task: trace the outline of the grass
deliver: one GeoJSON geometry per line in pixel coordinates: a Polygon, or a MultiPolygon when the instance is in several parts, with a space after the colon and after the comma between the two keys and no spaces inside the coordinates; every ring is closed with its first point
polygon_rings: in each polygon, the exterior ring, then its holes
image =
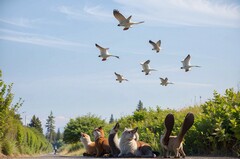
{"type": "Polygon", "coordinates": [[[60,151],[59,153],[60,155],[69,156],[82,156],[85,151],[85,150],[82,145],[81,143],[76,143],[78,144],[69,144],[65,145],[62,147],[61,147],[59,151],[60,151]]]}

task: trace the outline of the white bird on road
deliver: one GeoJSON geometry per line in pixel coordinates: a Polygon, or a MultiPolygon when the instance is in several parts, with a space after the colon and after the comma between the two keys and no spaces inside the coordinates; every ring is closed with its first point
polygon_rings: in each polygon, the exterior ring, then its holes
{"type": "Polygon", "coordinates": [[[139,63],[141,64],[143,69],[142,72],[145,72],[145,76],[146,75],[150,74],[151,71],[158,71],[154,69],[151,69],[149,65],[150,61],[151,60],[148,60],[143,63],[139,63]]]}
{"type": "Polygon", "coordinates": [[[119,22],[118,26],[122,26],[125,28],[122,30],[128,30],[131,26],[132,28],[132,25],[143,23],[144,23],[144,21],[138,22],[132,22],[131,19],[132,16],[130,16],[127,18],[124,17],[118,10],[114,9],[113,12],[114,17],[119,21],[119,22]]]}
{"type": "Polygon", "coordinates": [[[153,46],[153,49],[151,50],[156,50],[157,54],[160,50],[161,48],[161,40],[157,41],[156,43],[150,40],[149,39],[149,43],[153,46]]]}
{"type": "Polygon", "coordinates": [[[116,81],[120,81],[118,82],[120,83],[125,80],[126,81],[128,81],[128,79],[124,78],[123,75],[117,74],[119,73],[114,72],[117,78],[116,81]]]}
{"type": "Polygon", "coordinates": [[[186,58],[182,61],[181,61],[183,65],[184,66],[180,68],[183,69],[185,69],[185,73],[186,72],[190,71],[192,67],[201,67],[196,65],[191,65],[190,63],[190,59],[191,57],[189,53],[186,58]]]}
{"type": "Polygon", "coordinates": [[[168,78],[167,77],[164,79],[160,77],[162,87],[163,86],[167,86],[169,84],[175,84],[171,82],[168,82],[168,78]]]}
{"type": "Polygon", "coordinates": [[[109,54],[108,52],[109,48],[104,48],[100,46],[97,44],[94,45],[100,50],[100,54],[101,55],[97,56],[102,58],[102,61],[106,61],[108,57],[115,57],[119,59],[119,56],[109,54]]]}

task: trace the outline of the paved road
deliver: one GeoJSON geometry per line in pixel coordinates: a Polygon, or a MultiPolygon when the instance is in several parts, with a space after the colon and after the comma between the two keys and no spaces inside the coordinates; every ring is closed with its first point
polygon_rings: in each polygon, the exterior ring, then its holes
{"type": "MultiPolygon", "coordinates": [[[[6,159],[33,159],[31,158],[36,159],[91,159],[91,157],[75,156],[62,156],[58,155],[48,154],[49,155],[45,155],[36,157],[23,157],[13,158],[7,157],[9,158],[3,158],[6,159]]],[[[186,159],[236,159],[238,158],[230,157],[194,157],[188,156],[190,157],[186,157],[186,159]]],[[[104,158],[98,158],[100,159],[106,159],[104,158]]],[[[136,159],[140,159],[138,158],[133,158],[136,159]]],[[[121,158],[119,159],[123,159],[125,158],[121,158]]],[[[96,159],[97,159],[97,158],[93,158],[96,159]]],[[[172,156],[171,158],[173,158],[172,156]]],[[[141,159],[143,159],[142,157],[141,159]]]]}

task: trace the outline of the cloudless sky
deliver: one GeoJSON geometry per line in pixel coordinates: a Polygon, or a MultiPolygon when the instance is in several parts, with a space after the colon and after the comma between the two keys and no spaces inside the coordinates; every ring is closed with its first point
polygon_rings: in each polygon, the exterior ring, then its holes
{"type": "Polygon", "coordinates": [[[19,111],[28,124],[34,114],[41,119],[43,127],[51,110],[55,116],[56,128],[63,128],[70,119],[90,113],[95,114],[108,121],[112,113],[115,118],[131,114],[136,108],[140,99],[145,107],[154,107],[159,106],[163,108],[180,109],[184,107],[206,101],[211,98],[214,89],[223,95],[225,89],[230,88],[237,90],[240,84],[240,2],[236,0],[134,0],[115,0],[111,1],[101,0],[60,0],[56,1],[52,0],[27,0],[23,1],[15,0],[0,0],[0,68],[3,74],[3,79],[7,84],[14,83],[13,90],[15,97],[14,103],[21,97],[25,102],[19,111]],[[118,27],[118,22],[112,14],[113,9],[117,9],[127,17],[131,15],[133,21],[145,21],[144,23],[135,26],[124,32],[122,27],[118,27]],[[98,56],[100,51],[95,47],[95,43],[108,48],[110,53],[120,56],[120,59],[110,58],[104,62],[98,56]],[[203,66],[193,69],[187,73],[180,69],[182,60],[189,54],[191,55],[191,64],[203,66]],[[146,76],[141,71],[142,69],[140,63],[150,59],[150,66],[158,70],[146,76]],[[148,42],[150,40],[155,41],[162,40],[162,50],[157,54],[148,42]],[[122,74],[130,81],[119,84],[116,80],[114,72],[122,74]],[[167,78],[175,84],[165,87],[161,86],[159,77],[167,78]]]}

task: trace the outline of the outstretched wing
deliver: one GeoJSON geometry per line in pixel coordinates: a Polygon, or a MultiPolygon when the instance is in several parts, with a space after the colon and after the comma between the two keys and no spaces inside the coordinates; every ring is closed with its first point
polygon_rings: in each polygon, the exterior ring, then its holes
{"type": "Polygon", "coordinates": [[[165,80],[162,78],[160,78],[160,79],[163,84],[165,80]]]}
{"type": "Polygon", "coordinates": [[[148,60],[144,62],[144,65],[148,65],[150,62],[150,60],[148,60]]]}
{"type": "Polygon", "coordinates": [[[109,48],[104,48],[97,44],[94,45],[101,51],[99,52],[107,52],[105,51],[109,48]]]}
{"type": "Polygon", "coordinates": [[[117,78],[121,78],[121,75],[115,72],[114,72],[117,77],[117,78]]]}
{"type": "Polygon", "coordinates": [[[126,19],[118,10],[114,9],[113,12],[114,17],[120,22],[127,20],[126,19]]]}
{"type": "Polygon", "coordinates": [[[161,44],[161,40],[160,40],[156,43],[160,48],[161,44]]]}
{"type": "Polygon", "coordinates": [[[149,40],[149,42],[154,48],[156,45],[153,41],[149,40]]]}
{"type": "Polygon", "coordinates": [[[184,63],[188,64],[190,60],[191,57],[189,53],[188,56],[184,59],[184,63]]]}

